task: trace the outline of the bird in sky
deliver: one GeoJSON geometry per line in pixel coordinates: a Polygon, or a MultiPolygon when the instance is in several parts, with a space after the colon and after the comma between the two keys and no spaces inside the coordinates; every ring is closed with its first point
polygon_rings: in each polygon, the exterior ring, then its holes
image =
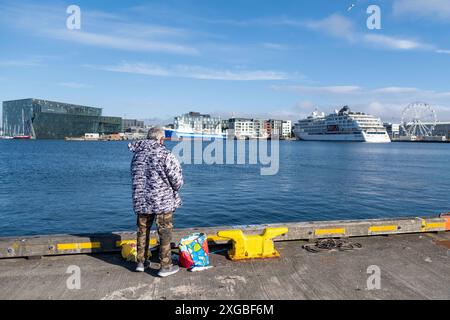
{"type": "Polygon", "coordinates": [[[357,5],[353,3],[353,4],[350,5],[347,10],[348,12],[352,10],[352,9],[357,5]]]}

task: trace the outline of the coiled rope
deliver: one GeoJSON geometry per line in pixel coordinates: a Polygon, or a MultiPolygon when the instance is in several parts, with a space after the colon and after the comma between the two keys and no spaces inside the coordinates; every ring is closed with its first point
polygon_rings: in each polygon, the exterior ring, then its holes
{"type": "Polygon", "coordinates": [[[336,250],[341,251],[346,251],[363,248],[362,247],[361,243],[347,241],[339,239],[328,238],[324,239],[318,239],[315,243],[303,245],[302,248],[312,253],[316,253],[326,251],[336,250]]]}

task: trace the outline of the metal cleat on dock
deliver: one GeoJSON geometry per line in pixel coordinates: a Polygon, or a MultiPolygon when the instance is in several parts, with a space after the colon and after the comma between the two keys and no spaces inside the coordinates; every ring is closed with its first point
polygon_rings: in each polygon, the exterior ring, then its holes
{"type": "Polygon", "coordinates": [[[217,236],[224,238],[231,239],[233,247],[228,252],[230,260],[238,260],[260,258],[267,258],[278,257],[280,256],[279,252],[275,249],[273,239],[274,238],[288,232],[288,228],[284,227],[277,227],[273,228],[266,228],[261,235],[244,235],[243,230],[226,230],[217,232],[217,236]]]}

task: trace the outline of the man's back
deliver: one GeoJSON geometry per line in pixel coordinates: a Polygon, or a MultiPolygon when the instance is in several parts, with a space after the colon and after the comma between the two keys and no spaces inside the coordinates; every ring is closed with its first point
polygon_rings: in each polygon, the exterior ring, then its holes
{"type": "Polygon", "coordinates": [[[134,154],[131,166],[133,197],[134,210],[136,214],[159,214],[172,212],[182,204],[178,192],[183,183],[183,179],[181,167],[177,159],[165,147],[155,140],[142,140],[130,143],[129,148],[134,154]]]}

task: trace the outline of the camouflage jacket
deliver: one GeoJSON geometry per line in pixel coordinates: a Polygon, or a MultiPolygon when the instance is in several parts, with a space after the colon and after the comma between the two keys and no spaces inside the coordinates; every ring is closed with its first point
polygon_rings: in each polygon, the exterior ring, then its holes
{"type": "Polygon", "coordinates": [[[183,176],[180,164],[176,158],[166,147],[155,140],[140,140],[129,144],[128,147],[134,154],[131,164],[132,188],[132,194],[134,210],[135,214],[159,214],[173,212],[182,204],[179,194],[179,190],[183,184],[183,176]]]}

